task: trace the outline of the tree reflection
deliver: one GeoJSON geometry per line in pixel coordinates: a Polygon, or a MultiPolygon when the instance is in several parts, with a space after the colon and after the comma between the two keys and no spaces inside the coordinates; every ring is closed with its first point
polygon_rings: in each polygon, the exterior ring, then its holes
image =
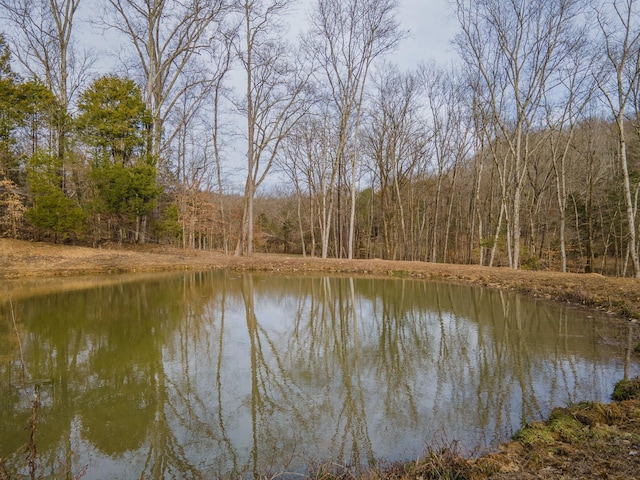
{"type": "MultiPolygon", "coordinates": [[[[217,271],[168,276],[24,300],[17,309],[20,333],[30,377],[53,380],[44,387],[38,437],[42,473],[78,472],[88,464],[87,479],[116,475],[138,478],[235,478],[287,471],[302,472],[309,461],[332,461],[346,465],[373,465],[378,458],[395,459],[415,457],[426,441],[459,440],[470,449],[506,439],[522,421],[544,416],[552,406],[608,395],[612,384],[625,369],[639,368],[599,343],[597,338],[614,334],[604,322],[580,320],[570,309],[529,301],[513,294],[403,279],[281,277],[217,271]]],[[[24,443],[24,427],[29,411],[29,397],[15,387],[20,379],[15,334],[9,327],[6,307],[0,305],[0,432],[0,456],[7,457],[24,443]]],[[[12,456],[9,463],[19,465],[21,456],[12,456]]]]}
{"type": "MultiPolygon", "coordinates": [[[[162,351],[166,338],[171,337],[182,316],[180,303],[174,303],[166,294],[174,285],[161,285],[158,281],[123,285],[41,297],[24,303],[20,310],[27,336],[23,339],[29,355],[29,370],[31,377],[53,380],[43,391],[44,399],[38,427],[38,451],[42,453],[40,463],[44,471],[81,471],[87,459],[78,459],[79,465],[71,466],[71,458],[77,457],[76,444],[86,442],[102,456],[116,458],[132,451],[149,450],[149,457],[157,460],[144,464],[154,478],[162,478],[167,468],[182,472],[192,469],[184,458],[172,454],[172,450],[179,453],[181,448],[171,448],[177,442],[165,419],[165,393],[162,351]]],[[[28,412],[24,400],[7,409],[15,415],[10,426],[19,431],[28,412]]],[[[15,433],[16,444],[8,445],[7,452],[15,452],[25,436],[15,433]]],[[[4,383],[2,397],[6,399],[4,391],[19,392],[4,383]]],[[[2,374],[12,375],[10,368],[2,374]]]]}
{"type": "MultiPolygon", "coordinates": [[[[305,404],[304,399],[297,399],[300,395],[299,389],[291,380],[289,373],[283,367],[278,349],[266,330],[261,326],[257,317],[254,301],[254,280],[252,275],[246,274],[242,276],[242,296],[244,301],[247,330],[250,343],[250,365],[251,395],[250,404],[252,435],[251,460],[254,477],[258,477],[263,469],[269,467],[282,467],[276,463],[272,466],[274,456],[274,447],[280,442],[289,443],[285,440],[293,440],[292,432],[279,429],[278,424],[273,422],[273,418],[277,412],[291,415],[300,427],[304,428],[305,417],[300,408],[305,404]]],[[[290,443],[283,448],[292,448],[290,443]]]]}

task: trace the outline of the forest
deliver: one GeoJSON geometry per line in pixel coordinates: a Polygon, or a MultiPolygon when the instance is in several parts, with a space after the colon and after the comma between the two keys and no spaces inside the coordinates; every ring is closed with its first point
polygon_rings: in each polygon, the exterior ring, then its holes
{"type": "Polygon", "coordinates": [[[162,243],[190,249],[211,249],[241,256],[263,251],[329,258],[377,258],[597,273],[640,278],[638,207],[640,192],[640,0],[452,0],[448,5],[460,28],[451,44],[456,56],[447,62],[426,61],[407,70],[392,62],[409,34],[398,21],[399,0],[308,0],[302,13],[294,0],[0,0],[0,237],[86,245],[162,243]],[[294,12],[305,15],[301,34],[290,33],[294,12]],[[86,40],[88,28],[105,40],[96,47],[86,40]]]}

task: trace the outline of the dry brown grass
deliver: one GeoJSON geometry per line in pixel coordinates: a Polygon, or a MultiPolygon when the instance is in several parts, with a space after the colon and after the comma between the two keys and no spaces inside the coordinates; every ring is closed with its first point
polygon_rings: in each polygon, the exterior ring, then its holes
{"type": "Polygon", "coordinates": [[[81,281],[78,276],[189,270],[201,270],[218,268],[266,271],[277,273],[303,273],[348,274],[430,279],[483,286],[490,288],[518,291],[531,296],[577,304],[640,321],[640,279],[607,277],[597,274],[577,274],[548,271],[529,271],[504,268],[491,268],[474,265],[441,264],[418,262],[387,261],[378,259],[364,260],[325,259],[273,254],[257,254],[250,257],[229,256],[218,252],[187,250],[166,246],[148,245],[123,248],[115,246],[99,249],[0,239],[0,280],[23,279],[19,288],[11,288],[16,282],[4,282],[8,291],[23,289],[25,284],[44,284],[46,278],[69,277],[65,282],[54,281],[48,288],[81,281]]]}

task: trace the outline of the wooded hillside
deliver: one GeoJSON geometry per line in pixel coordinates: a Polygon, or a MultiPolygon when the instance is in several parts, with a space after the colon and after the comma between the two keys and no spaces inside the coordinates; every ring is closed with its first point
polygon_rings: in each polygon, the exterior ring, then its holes
{"type": "Polygon", "coordinates": [[[640,189],[640,0],[519,2],[456,0],[451,7],[461,27],[454,44],[457,56],[448,66],[430,62],[403,70],[392,61],[407,34],[397,19],[398,0],[314,0],[308,4],[306,32],[298,38],[285,33],[293,2],[289,0],[150,0],[0,0],[0,236],[94,245],[110,242],[154,242],[247,255],[257,251],[343,258],[372,258],[479,264],[640,277],[638,209],[640,189]],[[111,42],[100,51],[83,43],[83,28],[77,26],[89,17],[111,42]]]}

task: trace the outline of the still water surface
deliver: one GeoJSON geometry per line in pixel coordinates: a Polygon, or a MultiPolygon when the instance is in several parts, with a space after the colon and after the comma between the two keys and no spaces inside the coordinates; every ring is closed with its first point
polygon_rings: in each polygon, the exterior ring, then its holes
{"type": "Polygon", "coordinates": [[[79,472],[86,466],[85,478],[235,478],[269,472],[304,471],[309,462],[332,460],[342,464],[373,464],[377,460],[416,459],[427,443],[459,441],[469,451],[505,441],[524,421],[545,417],[553,406],[584,400],[606,400],[625,368],[625,355],[602,340],[618,334],[605,320],[581,310],[483,289],[404,279],[287,277],[214,271],[181,274],[35,297],[14,303],[16,331],[8,305],[0,306],[0,457],[9,457],[8,465],[25,464],[21,448],[27,441],[26,427],[36,379],[42,404],[38,412],[37,445],[40,473],[79,472]],[[23,375],[33,382],[24,387],[23,375]]]}

